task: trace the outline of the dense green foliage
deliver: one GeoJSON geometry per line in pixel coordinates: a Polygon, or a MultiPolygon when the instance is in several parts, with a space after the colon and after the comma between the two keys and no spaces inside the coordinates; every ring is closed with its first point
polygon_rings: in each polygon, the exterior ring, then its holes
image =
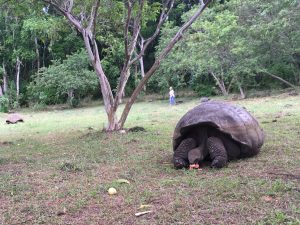
{"type": "MultiPolygon", "coordinates": [[[[299,86],[300,82],[300,13],[298,1],[293,0],[257,1],[227,0],[229,1],[214,1],[199,20],[193,24],[192,28],[176,46],[162,63],[158,72],[149,81],[146,89],[148,93],[167,93],[168,87],[173,86],[176,90],[184,88],[191,88],[201,96],[235,93],[245,94],[249,91],[277,88],[283,88],[289,85],[299,86]],[[273,77],[284,79],[285,83],[273,77]]],[[[95,74],[88,72],[88,63],[86,57],[76,53],[74,58],[67,56],[79,51],[84,47],[82,37],[75,29],[71,29],[64,18],[58,15],[54,8],[46,6],[40,1],[27,0],[20,2],[0,0],[0,95],[4,94],[11,108],[30,103],[55,104],[65,102],[71,99],[72,94],[70,90],[74,90],[74,96],[77,100],[84,96],[93,95],[101,98],[99,91],[95,91],[97,78],[95,74]],[[72,80],[72,85],[68,82],[58,85],[64,79],[72,80]],[[45,6],[49,13],[42,11],[45,6]]],[[[103,66],[113,90],[117,85],[124,58],[123,22],[124,14],[124,3],[112,1],[104,1],[100,11],[101,17],[97,20],[99,27],[95,34],[103,66]]],[[[163,48],[182,23],[192,15],[194,2],[190,1],[175,1],[174,8],[162,30],[160,36],[145,53],[144,58],[145,72],[152,65],[155,54],[163,48]]],[[[146,2],[142,27],[142,35],[146,38],[154,31],[160,5],[158,2],[146,2]]],[[[132,70],[125,91],[125,95],[130,95],[141,77],[141,73],[138,64],[132,70]]],[[[82,4],[92,4],[88,1],[82,4]]]]}
{"type": "MultiPolygon", "coordinates": [[[[299,59],[300,47],[300,36],[298,30],[300,30],[300,16],[298,2],[289,0],[281,1],[248,1],[232,0],[224,4],[216,5],[205,12],[202,18],[196,22],[190,32],[173,51],[163,63],[158,75],[151,82],[158,84],[158,87],[165,89],[167,84],[177,87],[186,86],[193,87],[199,94],[203,95],[204,93],[211,94],[212,88],[207,89],[206,87],[216,86],[225,96],[232,90],[265,89],[277,87],[279,88],[284,87],[282,84],[267,76],[266,73],[274,74],[294,84],[299,84],[300,80],[299,59]]],[[[175,23],[168,23],[165,27],[162,33],[159,48],[166,42],[175,29],[175,23]]],[[[181,17],[184,21],[192,12],[188,12],[181,17]]]]}
{"type": "Polygon", "coordinates": [[[31,100],[40,104],[52,104],[63,103],[68,101],[71,106],[76,106],[80,98],[85,97],[90,93],[94,93],[98,86],[98,81],[94,71],[88,69],[89,65],[89,61],[86,52],[83,50],[79,52],[67,57],[62,63],[55,61],[48,68],[44,67],[37,73],[33,76],[33,80],[28,86],[28,93],[30,97],[31,95],[31,100]]]}
{"type": "Polygon", "coordinates": [[[9,99],[9,108],[15,108],[24,105],[28,105],[28,100],[34,96],[28,95],[28,84],[33,79],[33,75],[42,67],[48,67],[52,60],[63,60],[67,55],[79,50],[83,45],[76,33],[71,29],[61,17],[54,17],[44,13],[42,10],[43,6],[42,2],[32,1],[25,1],[17,2],[13,1],[0,1],[0,62],[1,66],[0,73],[0,84],[5,98],[9,99]],[[19,62],[19,79],[18,76],[18,60],[19,62]],[[16,91],[19,85],[19,93],[16,91]]]}
{"type": "Polygon", "coordinates": [[[4,96],[0,96],[0,112],[2,112],[7,113],[9,109],[9,99],[4,96]]]}

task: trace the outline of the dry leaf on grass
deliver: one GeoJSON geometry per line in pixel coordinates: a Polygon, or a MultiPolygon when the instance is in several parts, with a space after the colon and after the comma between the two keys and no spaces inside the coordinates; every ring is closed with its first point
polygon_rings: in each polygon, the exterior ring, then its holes
{"type": "Polygon", "coordinates": [[[143,205],[143,203],[140,207],[140,209],[147,208],[149,208],[153,206],[151,205],[146,205],[148,204],[143,205]]]}
{"type": "Polygon", "coordinates": [[[151,211],[145,211],[141,212],[135,213],[135,217],[136,215],[137,217],[153,212],[151,211]]]}
{"type": "Polygon", "coordinates": [[[124,179],[119,179],[115,181],[118,183],[125,183],[130,184],[130,182],[128,180],[124,179]]]}

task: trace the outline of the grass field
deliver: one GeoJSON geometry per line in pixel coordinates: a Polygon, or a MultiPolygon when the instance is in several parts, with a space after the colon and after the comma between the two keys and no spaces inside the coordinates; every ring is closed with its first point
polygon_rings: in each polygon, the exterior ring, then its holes
{"type": "Polygon", "coordinates": [[[166,101],[145,102],[135,103],[125,127],[141,126],[145,128],[146,132],[122,134],[118,133],[109,134],[101,132],[107,119],[102,107],[82,108],[70,110],[35,112],[25,110],[20,112],[25,117],[25,122],[12,125],[5,125],[6,114],[0,114],[0,224],[148,224],[300,224],[300,96],[291,96],[287,94],[273,96],[232,102],[246,107],[258,120],[266,133],[266,141],[259,155],[248,159],[231,162],[228,167],[220,170],[205,168],[201,171],[175,170],[170,162],[172,155],[171,141],[174,128],[177,122],[184,113],[199,103],[199,99],[185,99],[182,104],[170,107],[166,101]],[[110,196],[107,192],[109,187],[117,188],[117,194],[110,196]],[[136,218],[135,213],[148,210],[152,212],[136,218]],[[127,179],[130,183],[120,183],[117,179],[127,179]],[[140,205],[150,205],[141,209],[140,205]]]}

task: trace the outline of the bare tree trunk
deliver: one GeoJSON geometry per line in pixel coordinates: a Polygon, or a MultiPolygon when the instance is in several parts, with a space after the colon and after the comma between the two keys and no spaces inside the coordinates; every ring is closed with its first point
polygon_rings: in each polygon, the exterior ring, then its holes
{"type": "Polygon", "coordinates": [[[100,61],[98,48],[95,40],[92,39],[92,35],[90,30],[84,29],[82,31],[85,44],[87,51],[88,49],[88,54],[96,73],[99,79],[101,90],[102,95],[106,112],[108,117],[108,124],[106,128],[107,131],[111,131],[119,129],[117,121],[116,110],[115,111],[113,107],[114,103],[114,100],[110,85],[104,72],[100,61]]]}
{"type": "Polygon", "coordinates": [[[245,99],[245,94],[243,89],[240,83],[238,81],[238,86],[241,96],[242,99],[245,99]]]}
{"type": "Polygon", "coordinates": [[[222,94],[225,96],[229,95],[228,94],[228,92],[227,92],[225,84],[223,79],[220,80],[222,94]]]}
{"type": "Polygon", "coordinates": [[[223,95],[227,96],[228,94],[228,88],[227,90],[224,82],[224,75],[223,68],[221,65],[221,79],[219,79],[222,86],[222,91],[223,95]]]}
{"type": "Polygon", "coordinates": [[[143,58],[142,56],[139,60],[140,64],[140,69],[141,67],[140,71],[141,69],[141,75],[142,79],[145,75],[144,68],[144,63],[143,58]]]}
{"type": "Polygon", "coordinates": [[[19,96],[20,84],[20,72],[21,60],[20,62],[19,57],[17,57],[16,66],[16,93],[17,97],[19,96]]]}
{"type": "MultiPolygon", "coordinates": [[[[143,78],[145,76],[144,63],[143,57],[144,56],[140,57],[139,61],[140,67],[141,77],[143,78]]],[[[140,49],[143,49],[144,47],[144,39],[145,38],[141,37],[140,45],[140,49]]],[[[146,84],[143,88],[144,91],[146,91],[146,84]]]]}
{"type": "Polygon", "coordinates": [[[5,94],[7,92],[8,88],[8,80],[7,73],[4,61],[2,65],[3,67],[3,94],[5,94]]]}
{"type": "Polygon", "coordinates": [[[4,96],[3,95],[2,85],[0,83],[0,97],[4,96]]]}
{"type": "Polygon", "coordinates": [[[45,59],[46,55],[45,57],[46,51],[46,45],[44,42],[43,47],[43,56],[42,57],[43,67],[45,67],[45,59]]]}
{"type": "Polygon", "coordinates": [[[228,95],[228,92],[227,91],[223,80],[218,78],[212,71],[208,72],[212,75],[216,82],[216,83],[220,89],[223,95],[226,96],[228,95]]]}
{"type": "Polygon", "coordinates": [[[39,49],[37,37],[36,36],[34,40],[35,42],[35,48],[36,54],[37,66],[37,70],[39,73],[40,65],[40,58],[39,49]]]}
{"type": "MultiPolygon", "coordinates": [[[[139,60],[140,64],[141,76],[143,78],[145,76],[144,65],[143,57],[142,56],[139,60]]],[[[143,90],[146,91],[146,85],[144,85],[143,90]]]]}
{"type": "Polygon", "coordinates": [[[107,131],[111,131],[118,130],[119,128],[117,120],[116,110],[113,109],[114,100],[110,85],[107,79],[101,66],[99,57],[98,53],[98,49],[96,57],[93,56],[92,58],[96,58],[95,62],[93,65],[100,82],[102,96],[103,98],[105,110],[107,114],[108,118],[108,124],[106,128],[107,131]]]}
{"type": "Polygon", "coordinates": [[[231,87],[233,83],[236,78],[234,77],[233,77],[230,82],[227,88],[227,92],[229,95],[231,88],[231,87]]]}
{"type": "Polygon", "coordinates": [[[280,77],[270,73],[266,71],[259,71],[270,76],[276,79],[281,81],[282,82],[295,89],[298,90],[296,86],[287,81],[280,77]]]}

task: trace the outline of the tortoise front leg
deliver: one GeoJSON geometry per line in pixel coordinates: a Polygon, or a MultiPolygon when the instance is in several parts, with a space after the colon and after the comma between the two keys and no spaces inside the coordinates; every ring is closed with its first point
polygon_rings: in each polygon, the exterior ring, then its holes
{"type": "Polygon", "coordinates": [[[227,153],[223,143],[221,139],[216,137],[209,137],[207,140],[207,146],[210,156],[212,160],[211,167],[216,168],[221,168],[225,166],[226,166],[228,159],[227,153]]]}
{"type": "Polygon", "coordinates": [[[192,149],[196,147],[196,141],[192,138],[187,138],[183,140],[182,141],[175,151],[174,154],[173,159],[175,168],[177,169],[186,168],[189,166],[188,159],[188,152],[192,149]]]}

